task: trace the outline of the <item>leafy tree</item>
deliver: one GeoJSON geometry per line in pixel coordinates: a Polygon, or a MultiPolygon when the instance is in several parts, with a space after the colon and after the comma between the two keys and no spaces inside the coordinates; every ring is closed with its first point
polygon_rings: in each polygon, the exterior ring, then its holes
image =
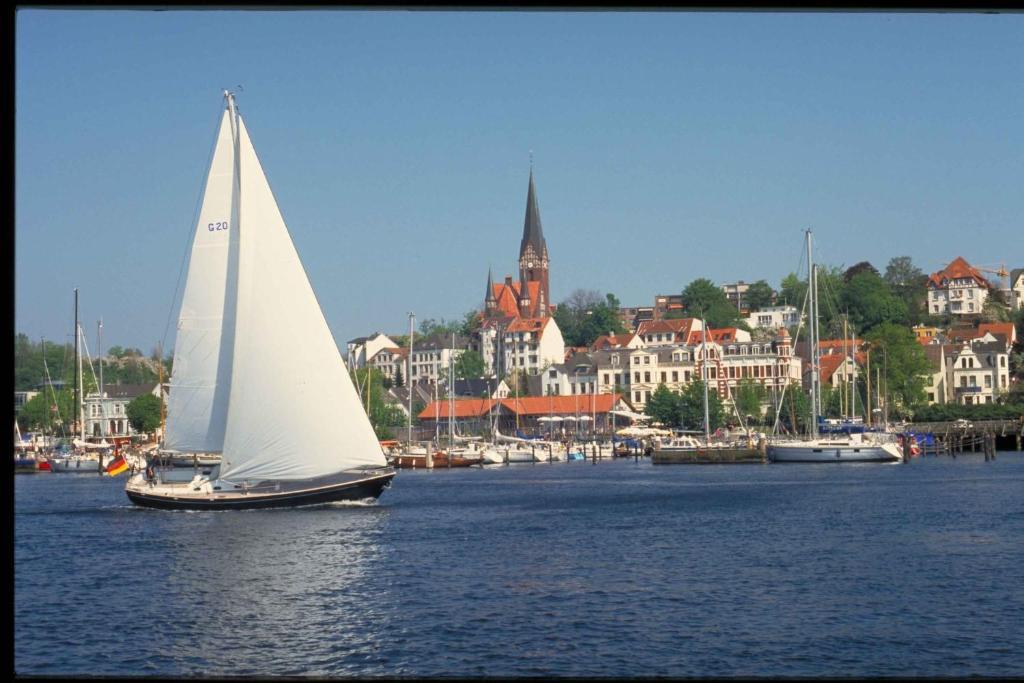
{"type": "Polygon", "coordinates": [[[738,412],[743,416],[745,420],[750,416],[760,423],[761,419],[761,406],[765,397],[765,389],[760,383],[751,378],[742,378],[738,384],[735,392],[734,401],[738,412]]]}
{"type": "Polygon", "coordinates": [[[462,332],[463,322],[457,321],[447,321],[442,317],[439,321],[432,318],[426,318],[420,321],[418,336],[423,337],[430,337],[436,335],[443,335],[449,337],[454,333],[458,334],[462,332]]]}
{"type": "Polygon", "coordinates": [[[554,317],[567,346],[590,346],[600,335],[625,333],[626,329],[618,317],[619,301],[611,292],[602,297],[598,291],[577,289],[555,309],[554,317]]]}
{"type": "Polygon", "coordinates": [[[485,363],[482,355],[474,350],[468,349],[461,353],[455,361],[454,373],[457,379],[471,379],[483,377],[485,372],[485,363]]]}
{"type": "Polygon", "coordinates": [[[393,438],[393,428],[407,424],[403,412],[400,408],[385,400],[386,389],[382,373],[374,368],[360,368],[355,371],[353,380],[357,387],[362,404],[367,411],[368,416],[376,434],[379,439],[386,439],[393,438]]]}
{"type": "Polygon", "coordinates": [[[139,396],[129,402],[126,411],[129,422],[135,431],[141,433],[152,433],[161,425],[161,401],[159,397],[147,393],[139,396]]]}
{"type": "Polygon", "coordinates": [[[771,306],[775,295],[774,291],[766,281],[762,279],[755,282],[750,285],[743,299],[746,308],[752,311],[760,310],[767,307],[771,306]]]}
{"type": "MultiPolygon", "coordinates": [[[[703,430],[704,418],[704,382],[699,379],[690,383],[683,391],[680,401],[680,415],[682,425],[688,429],[703,430]]],[[[709,387],[708,396],[708,402],[710,431],[714,431],[724,424],[724,409],[717,391],[709,387]]]]}
{"type": "Polygon", "coordinates": [[[706,278],[700,278],[691,282],[681,293],[681,297],[683,305],[689,315],[695,317],[702,317],[711,328],[735,327],[740,326],[746,328],[737,309],[728,299],[722,289],[706,278]]]}
{"type": "Polygon", "coordinates": [[[64,389],[56,392],[56,403],[53,394],[49,389],[45,393],[41,392],[28,401],[22,408],[17,419],[20,428],[23,432],[34,431],[44,431],[48,433],[55,433],[63,429],[68,432],[74,417],[74,400],[72,390],[64,389]]]}
{"type": "Polygon", "coordinates": [[[864,270],[849,279],[842,293],[841,303],[848,313],[850,320],[858,330],[863,331],[870,329],[883,322],[905,324],[907,319],[907,309],[904,301],[893,295],[890,289],[880,276],[869,270],[864,270]]]}
{"type": "Polygon", "coordinates": [[[886,268],[884,279],[894,295],[903,301],[907,308],[908,318],[907,323],[912,324],[918,324],[927,313],[927,284],[928,276],[919,268],[915,266],[909,256],[899,256],[891,259],[886,268]]]}
{"type": "Polygon", "coordinates": [[[852,266],[845,271],[843,275],[844,282],[848,282],[855,276],[865,273],[870,273],[876,276],[880,276],[880,275],[876,268],[868,261],[862,261],[852,266]]]}
{"type": "Polygon", "coordinates": [[[892,403],[905,409],[925,402],[925,387],[931,368],[923,348],[917,341],[912,331],[906,327],[883,321],[864,336],[873,349],[872,356],[873,363],[880,363],[883,370],[883,375],[892,403]]]}
{"type": "Polygon", "coordinates": [[[1011,312],[1009,308],[1005,303],[991,294],[984,303],[981,318],[985,322],[995,323],[998,322],[1011,322],[1011,312]]]}
{"type": "Polygon", "coordinates": [[[796,273],[790,273],[781,280],[778,300],[782,303],[797,307],[799,309],[804,305],[804,301],[807,293],[807,281],[799,278],[796,273]]]}
{"type": "Polygon", "coordinates": [[[481,313],[477,310],[473,309],[464,313],[464,318],[459,331],[463,336],[470,337],[480,329],[482,321],[481,313]]]}
{"type": "Polygon", "coordinates": [[[404,378],[401,363],[396,367],[394,376],[393,385],[396,387],[404,387],[404,378]]]}
{"type": "Polygon", "coordinates": [[[680,426],[681,421],[681,403],[682,396],[678,393],[669,389],[663,384],[659,384],[645,405],[645,413],[650,416],[656,421],[670,427],[680,426]]]}

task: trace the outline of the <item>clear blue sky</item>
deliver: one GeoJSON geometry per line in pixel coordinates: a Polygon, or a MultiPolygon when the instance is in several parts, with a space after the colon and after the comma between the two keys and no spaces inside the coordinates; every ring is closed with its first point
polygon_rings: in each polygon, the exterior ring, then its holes
{"type": "Polygon", "coordinates": [[[16,25],[16,331],[55,341],[70,340],[73,287],[80,287],[82,318],[94,346],[96,319],[104,318],[104,344],[154,348],[175,310],[174,294],[222,102],[221,89],[241,84],[240,107],[292,235],[338,343],[373,331],[402,332],[410,309],[419,317],[454,318],[481,304],[489,264],[498,278],[515,272],[532,149],[540,209],[552,261],[551,296],[557,303],[577,287],[614,292],[625,305],[650,305],[655,293],[676,293],[694,278],[778,282],[799,265],[804,227],[814,229],[818,261],[837,265],[869,260],[882,271],[892,256],[909,255],[929,273],[961,254],[974,265],[1024,267],[1024,15],[949,14],[302,11],[85,11],[21,10],[16,25]]]}

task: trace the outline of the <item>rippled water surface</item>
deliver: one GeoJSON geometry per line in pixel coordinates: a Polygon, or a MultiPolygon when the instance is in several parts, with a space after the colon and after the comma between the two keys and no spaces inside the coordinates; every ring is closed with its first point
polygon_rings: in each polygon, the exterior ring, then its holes
{"type": "Polygon", "coordinates": [[[376,505],[237,512],[167,512],[134,508],[123,494],[123,480],[76,474],[18,475],[15,479],[15,668],[18,674],[412,676],[1024,676],[1024,454],[1002,452],[994,463],[977,456],[923,458],[906,465],[653,466],[644,461],[523,465],[469,470],[401,471],[376,505]]]}

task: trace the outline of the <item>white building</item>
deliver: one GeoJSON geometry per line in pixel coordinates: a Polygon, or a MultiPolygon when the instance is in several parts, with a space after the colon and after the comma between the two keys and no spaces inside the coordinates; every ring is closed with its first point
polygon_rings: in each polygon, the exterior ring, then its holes
{"type": "Polygon", "coordinates": [[[947,401],[967,405],[993,403],[998,397],[1009,389],[1009,371],[1008,354],[1004,345],[999,341],[988,341],[974,340],[958,346],[950,345],[943,348],[947,356],[945,360],[947,379],[947,401]]]}
{"type": "Polygon", "coordinates": [[[1010,272],[1009,291],[1009,298],[1008,303],[1013,310],[1019,310],[1024,308],[1024,268],[1019,269],[1015,269],[1010,272]]]}
{"type": "Polygon", "coordinates": [[[347,342],[347,353],[346,362],[349,369],[362,368],[366,367],[368,361],[383,349],[388,348],[397,348],[397,344],[381,332],[376,332],[369,336],[356,338],[347,342]]]}
{"type": "Polygon", "coordinates": [[[401,376],[404,382],[407,372],[407,364],[408,348],[391,347],[382,349],[372,356],[369,361],[370,367],[374,368],[384,377],[394,382],[397,376],[401,376]]]}
{"type": "Polygon", "coordinates": [[[774,331],[781,327],[789,328],[798,324],[801,318],[800,312],[795,306],[789,305],[767,307],[753,313],[745,319],[749,327],[766,329],[774,331]]]}
{"type": "Polygon", "coordinates": [[[160,398],[161,394],[158,382],[141,384],[105,385],[102,395],[97,391],[85,396],[83,403],[85,433],[86,437],[106,438],[117,438],[130,437],[136,433],[130,424],[127,412],[129,402],[147,393],[160,398]]]}
{"type": "Polygon", "coordinates": [[[412,353],[409,362],[409,378],[413,381],[435,383],[439,381],[447,382],[449,368],[467,348],[469,342],[463,337],[456,335],[453,342],[452,335],[439,334],[424,339],[418,342],[414,341],[412,353]]]}
{"type": "Polygon", "coordinates": [[[981,313],[991,287],[990,283],[961,257],[958,257],[944,269],[930,275],[927,286],[928,290],[928,312],[933,315],[949,314],[958,315],[976,315],[981,313]]]}
{"type": "Polygon", "coordinates": [[[554,364],[562,363],[565,358],[565,345],[560,329],[552,316],[541,318],[520,318],[485,320],[470,347],[478,351],[483,358],[488,376],[505,376],[514,371],[536,376],[544,369],[554,364]]]}

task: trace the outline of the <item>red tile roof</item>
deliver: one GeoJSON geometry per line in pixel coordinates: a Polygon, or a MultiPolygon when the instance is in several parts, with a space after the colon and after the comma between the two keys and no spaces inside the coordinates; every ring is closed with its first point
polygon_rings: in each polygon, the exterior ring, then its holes
{"type": "MultiPolygon", "coordinates": [[[[476,398],[460,398],[453,401],[455,407],[453,416],[457,418],[468,418],[481,417],[487,414],[495,403],[494,399],[476,398]]],[[[449,419],[449,400],[440,400],[431,402],[418,415],[418,419],[449,419]]]]}
{"type": "Polygon", "coordinates": [[[968,278],[972,278],[979,284],[985,287],[991,288],[991,286],[985,278],[973,267],[969,265],[964,258],[959,256],[943,269],[930,275],[928,283],[930,287],[939,288],[944,288],[948,280],[968,278]]]}
{"type": "Polygon", "coordinates": [[[602,335],[597,338],[591,346],[591,350],[602,350],[615,347],[624,347],[634,339],[636,335],[631,333],[626,333],[617,335],[602,335]]]}
{"type": "Polygon", "coordinates": [[[551,317],[545,317],[543,318],[519,318],[510,323],[506,329],[507,332],[537,332],[539,336],[543,334],[543,331],[546,327],[551,317]]]}
{"type": "Polygon", "coordinates": [[[560,415],[577,414],[605,413],[612,409],[622,396],[618,394],[581,394],[579,395],[569,395],[533,397],[507,398],[499,401],[503,409],[522,416],[539,416],[553,414],[560,415]]]}
{"type": "Polygon", "coordinates": [[[639,323],[636,333],[642,336],[651,333],[675,333],[678,338],[685,339],[690,333],[696,318],[680,318],[678,319],[644,320],[639,323]]]}

